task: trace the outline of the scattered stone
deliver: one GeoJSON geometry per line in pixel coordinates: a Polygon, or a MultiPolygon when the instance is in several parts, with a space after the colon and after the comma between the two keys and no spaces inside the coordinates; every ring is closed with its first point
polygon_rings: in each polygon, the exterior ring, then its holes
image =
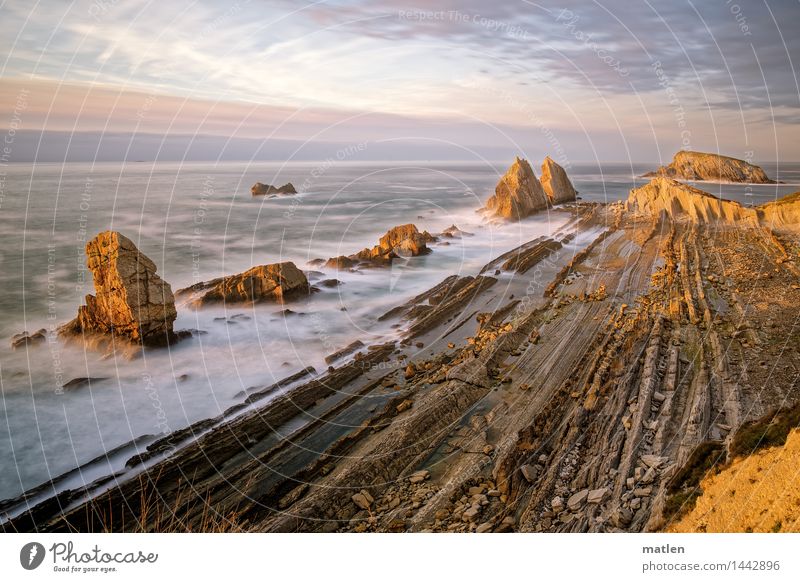
{"type": "Polygon", "coordinates": [[[486,522],[482,524],[481,524],[476,528],[475,533],[484,533],[489,532],[492,530],[493,526],[490,522],[486,522]]]}
{"type": "Polygon", "coordinates": [[[354,504],[361,509],[365,510],[369,510],[371,506],[371,501],[361,492],[353,495],[351,498],[354,504]]]}
{"type": "Polygon", "coordinates": [[[586,499],[587,503],[592,504],[598,504],[602,503],[609,492],[609,488],[605,487],[589,491],[586,499]]]}
{"type": "Polygon", "coordinates": [[[530,483],[534,483],[538,475],[538,471],[534,466],[526,464],[520,467],[520,470],[524,478],[530,483]]]}
{"type": "Polygon", "coordinates": [[[401,413],[406,411],[413,407],[413,401],[409,399],[406,399],[396,406],[397,413],[401,413]]]}
{"type": "Polygon", "coordinates": [[[556,495],[551,501],[551,506],[553,511],[557,514],[561,512],[564,508],[564,502],[562,497],[556,495]]]}
{"type": "Polygon", "coordinates": [[[462,521],[467,522],[471,522],[475,521],[480,512],[480,507],[473,506],[468,509],[462,514],[462,521]]]}
{"type": "Polygon", "coordinates": [[[409,363],[405,370],[404,375],[405,379],[408,380],[412,378],[416,375],[416,368],[414,364],[413,363],[409,363]]]}
{"type": "Polygon", "coordinates": [[[651,495],[652,491],[652,487],[645,487],[643,488],[636,488],[633,490],[633,494],[637,497],[648,497],[651,495]]]}
{"type": "Polygon", "coordinates": [[[427,470],[419,470],[409,476],[409,482],[413,484],[420,483],[428,479],[431,473],[427,470]]]}
{"type": "Polygon", "coordinates": [[[570,510],[574,511],[578,511],[582,506],[586,500],[589,494],[589,490],[587,488],[576,493],[569,497],[567,501],[567,506],[570,510]]]}

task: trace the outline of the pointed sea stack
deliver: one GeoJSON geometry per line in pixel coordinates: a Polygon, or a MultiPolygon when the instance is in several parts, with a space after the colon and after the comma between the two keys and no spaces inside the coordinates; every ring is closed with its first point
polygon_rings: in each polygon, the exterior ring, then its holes
{"type": "Polygon", "coordinates": [[[95,294],[85,296],[86,305],[79,307],[78,316],[59,330],[62,335],[73,336],[88,334],[98,334],[124,338],[139,345],[167,345],[177,337],[173,330],[173,324],[177,314],[170,285],[156,274],[157,267],[148,257],[141,253],[130,239],[115,231],[106,231],[98,235],[86,244],[87,264],[93,275],[95,294]]]}
{"type": "Polygon", "coordinates": [[[487,201],[486,209],[496,216],[510,220],[520,220],[539,210],[547,209],[549,203],[547,195],[527,160],[516,157],[515,161],[497,184],[494,195],[487,201]]]}
{"type": "Polygon", "coordinates": [[[547,156],[542,165],[541,184],[551,204],[559,204],[576,200],[577,194],[563,167],[547,156]]]}

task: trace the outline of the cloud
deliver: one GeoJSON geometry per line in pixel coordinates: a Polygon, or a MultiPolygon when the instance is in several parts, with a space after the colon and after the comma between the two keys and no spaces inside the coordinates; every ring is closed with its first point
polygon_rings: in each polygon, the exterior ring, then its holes
{"type": "MultiPolygon", "coordinates": [[[[34,78],[62,87],[68,99],[53,92],[40,120],[49,130],[61,129],[80,111],[81,128],[91,119],[119,131],[132,131],[138,101],[156,93],[160,102],[138,126],[144,132],[196,131],[250,137],[274,126],[297,136],[329,119],[358,115],[376,122],[374,131],[365,124],[346,123],[352,139],[392,127],[388,119],[401,119],[424,132],[438,122],[463,127],[517,128],[535,132],[542,123],[560,134],[649,134],[650,142],[636,147],[652,153],[681,143],[678,117],[684,115],[695,139],[713,149],[723,140],[742,147],[800,153],[800,145],[782,143],[793,131],[800,107],[794,62],[800,61],[800,40],[789,28],[798,11],[796,2],[780,1],[737,5],[733,0],[669,2],[609,0],[590,3],[563,0],[556,5],[530,0],[351,0],[323,2],[177,0],[173,2],[90,0],[62,3],[50,0],[33,4],[17,1],[4,3],[0,39],[8,57],[0,72],[0,82],[34,78]],[[751,125],[769,123],[774,134],[762,143],[749,142],[757,132],[751,125]],[[87,95],[76,97],[77,85],[93,89],[87,95]]],[[[630,154],[623,138],[609,157],[622,160],[630,154]]]]}

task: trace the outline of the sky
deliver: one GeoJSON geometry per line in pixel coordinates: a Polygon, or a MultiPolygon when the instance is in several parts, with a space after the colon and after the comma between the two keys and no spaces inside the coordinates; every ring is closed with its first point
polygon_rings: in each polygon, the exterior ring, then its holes
{"type": "Polygon", "coordinates": [[[800,87],[796,70],[800,60],[800,39],[796,33],[800,3],[793,1],[697,0],[626,0],[537,2],[526,0],[350,0],[313,2],[273,0],[212,1],[78,0],[0,0],[0,104],[0,130],[11,140],[3,161],[73,161],[130,159],[261,160],[501,160],[517,154],[540,160],[545,154],[564,161],[666,162],[679,149],[716,152],[757,161],[800,161],[800,87]]]}

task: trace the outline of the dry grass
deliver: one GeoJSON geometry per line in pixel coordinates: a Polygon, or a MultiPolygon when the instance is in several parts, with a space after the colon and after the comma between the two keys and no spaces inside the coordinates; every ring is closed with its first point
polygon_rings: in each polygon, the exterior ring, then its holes
{"type": "Polygon", "coordinates": [[[686,516],[670,525],[666,530],[673,532],[800,532],[800,431],[794,430],[788,436],[783,446],[760,450],[748,456],[737,459],[717,474],[706,476],[699,485],[703,492],[696,500],[695,507],[686,516]]]}

